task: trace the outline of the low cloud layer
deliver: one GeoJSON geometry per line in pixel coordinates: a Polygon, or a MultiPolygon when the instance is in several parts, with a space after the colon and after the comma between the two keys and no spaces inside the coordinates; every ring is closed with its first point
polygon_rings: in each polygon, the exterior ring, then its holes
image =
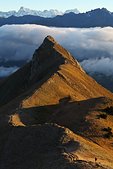
{"type": "Polygon", "coordinates": [[[113,60],[109,58],[102,58],[100,59],[93,59],[85,60],[81,62],[82,68],[83,66],[85,70],[91,74],[97,73],[102,74],[103,74],[111,76],[113,75],[113,60]]]}
{"type": "MultiPolygon", "coordinates": [[[[113,74],[113,28],[109,27],[103,28],[92,28],[88,29],[72,28],[58,28],[48,27],[36,25],[6,25],[1,27],[0,28],[0,61],[3,62],[12,61],[29,60],[32,56],[33,53],[35,49],[39,47],[43,40],[47,35],[50,35],[54,37],[57,41],[71,52],[75,57],[75,58],[79,60],[87,72],[92,73],[101,73],[109,75],[113,74]]],[[[0,70],[0,74],[4,75],[4,72],[0,70]]],[[[8,73],[9,75],[9,70],[8,73]]]]}
{"type": "Polygon", "coordinates": [[[6,67],[0,67],[0,78],[5,77],[11,74],[12,73],[13,73],[19,68],[15,67],[8,67],[10,68],[6,67]]]}

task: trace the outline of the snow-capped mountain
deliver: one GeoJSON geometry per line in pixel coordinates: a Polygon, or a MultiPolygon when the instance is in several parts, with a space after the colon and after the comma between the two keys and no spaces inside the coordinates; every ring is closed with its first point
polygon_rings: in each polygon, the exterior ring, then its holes
{"type": "Polygon", "coordinates": [[[76,7],[75,9],[67,10],[66,9],[65,13],[69,13],[72,12],[76,14],[80,13],[78,9],[76,7]]]}
{"type": "Polygon", "coordinates": [[[8,18],[9,17],[13,15],[16,15],[16,11],[12,11],[4,12],[0,11],[0,17],[8,18]]]}
{"type": "Polygon", "coordinates": [[[75,13],[79,13],[79,11],[77,9],[67,10],[64,12],[56,10],[51,9],[49,10],[40,11],[36,10],[32,10],[28,8],[21,7],[18,11],[13,10],[13,11],[4,12],[0,11],[0,17],[8,18],[9,17],[13,15],[14,16],[18,16],[16,17],[27,15],[31,15],[43,17],[47,18],[51,17],[50,18],[54,17],[58,15],[62,15],[66,13],[74,12],[75,13]]]}
{"type": "Polygon", "coordinates": [[[31,15],[45,17],[45,18],[48,17],[53,17],[57,15],[63,15],[63,12],[56,10],[50,9],[52,10],[46,10],[42,11],[32,10],[28,8],[21,7],[18,12],[17,11],[15,16],[18,16],[31,15]]]}

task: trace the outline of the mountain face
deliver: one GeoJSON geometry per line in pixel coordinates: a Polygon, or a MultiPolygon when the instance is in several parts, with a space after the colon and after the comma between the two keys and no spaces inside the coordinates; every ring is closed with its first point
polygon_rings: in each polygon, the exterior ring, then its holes
{"type": "Polygon", "coordinates": [[[104,8],[100,9],[100,8],[84,13],[77,13],[77,14],[72,10],[67,11],[61,15],[61,14],[59,15],[57,11],[50,11],[52,12],[45,11],[44,14],[32,14],[35,12],[27,12],[22,8],[19,13],[23,13],[24,14],[20,14],[8,17],[9,18],[5,18],[1,17],[0,20],[0,26],[7,24],[36,24],[48,26],[63,27],[72,27],[83,28],[96,27],[100,27],[113,26],[113,13],[104,8]],[[45,16],[49,17],[50,18],[45,18],[45,16]],[[54,13],[52,14],[47,14],[49,13],[54,13]],[[59,16],[56,16],[57,15],[59,16]]]}
{"type": "MultiPolygon", "coordinates": [[[[3,83],[3,89],[1,86],[0,93],[4,93],[6,94],[1,94],[0,101],[0,105],[5,102],[10,102],[13,97],[17,97],[17,93],[20,95],[25,90],[26,90],[36,83],[40,86],[41,84],[39,83],[42,83],[51,77],[52,81],[55,81],[58,77],[58,81],[54,83],[53,89],[58,90],[59,95],[58,97],[54,96],[55,94],[54,90],[53,92],[53,98],[56,100],[55,103],[59,102],[60,98],[67,96],[71,94],[73,99],[79,100],[93,97],[97,97],[107,95],[105,96],[111,97],[112,95],[107,91],[105,89],[101,90],[102,88],[92,79],[86,74],[79,64],[69,52],[62,47],[50,36],[49,36],[47,37],[46,37],[42,45],[34,52],[33,56],[32,61],[27,64],[24,66],[18,71],[10,76],[5,80],[7,81],[3,83]],[[79,86],[76,86],[75,81],[78,82],[79,80],[79,86]],[[66,86],[66,91],[65,89],[62,93],[63,86],[66,86]],[[101,88],[99,91],[94,88],[101,88]],[[60,88],[56,88],[58,87],[60,83],[60,88]],[[77,75],[75,77],[75,71],[77,75]],[[14,81],[13,85],[12,81],[14,81]],[[19,79],[22,78],[21,80],[19,79]],[[5,89],[7,88],[8,90],[5,89]]],[[[42,96],[45,98],[49,96],[49,95],[43,91],[41,92],[45,95],[42,96]]],[[[50,79],[50,81],[51,86],[52,84],[50,79]]],[[[47,89],[47,91],[49,90],[51,89],[47,89]]],[[[51,90],[51,94],[52,96],[52,92],[51,90]]],[[[38,101],[36,97],[37,103],[38,101]]],[[[47,102],[48,98],[46,101],[47,102]]]]}
{"type": "Polygon", "coordinates": [[[35,50],[31,61],[6,79],[0,82],[0,158],[0,169],[10,169],[14,168],[19,169],[29,169],[27,168],[37,169],[41,168],[46,169],[64,169],[68,168],[72,169],[113,169],[113,149],[112,145],[113,141],[113,136],[112,132],[113,126],[113,94],[101,86],[89,76],[85,72],[80,65],[69,52],[57,43],[53,37],[47,36],[40,47],[35,50]]]}
{"type": "Polygon", "coordinates": [[[16,12],[17,11],[12,11],[4,12],[0,11],[0,17],[8,18],[9,17],[13,15],[14,16],[21,17],[19,16],[30,15],[38,16],[46,18],[50,18],[54,17],[58,15],[62,15],[66,13],[74,12],[75,13],[79,13],[79,11],[77,9],[67,10],[64,12],[56,10],[50,9],[52,10],[46,10],[42,11],[32,10],[28,8],[20,7],[20,9],[16,12]]]}

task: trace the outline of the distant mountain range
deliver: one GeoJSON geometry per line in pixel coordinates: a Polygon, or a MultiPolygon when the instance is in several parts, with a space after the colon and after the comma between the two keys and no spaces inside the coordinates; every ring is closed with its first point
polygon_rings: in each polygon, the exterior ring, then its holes
{"type": "Polygon", "coordinates": [[[57,10],[53,10],[53,9],[41,11],[39,10],[40,11],[36,10],[32,10],[28,8],[20,7],[21,8],[17,11],[13,10],[13,11],[4,12],[0,11],[0,17],[8,18],[9,17],[13,15],[14,16],[21,17],[19,16],[30,15],[38,16],[46,18],[50,17],[50,18],[54,17],[58,15],[63,15],[63,14],[72,12],[77,14],[78,13],[79,13],[78,9],[75,9],[77,8],[71,10],[67,10],[64,12],[57,10]]]}
{"type": "Polygon", "coordinates": [[[61,27],[72,27],[83,28],[96,27],[100,27],[113,26],[113,13],[109,11],[105,8],[100,9],[99,7],[98,9],[92,10],[88,12],[84,13],[80,13],[76,14],[73,12],[68,11],[63,15],[59,15],[52,18],[47,18],[34,15],[28,14],[30,15],[24,15],[26,12],[21,16],[11,16],[7,18],[0,17],[0,26],[7,24],[35,24],[48,26],[61,27]],[[71,13],[68,13],[69,12],[71,13]]]}

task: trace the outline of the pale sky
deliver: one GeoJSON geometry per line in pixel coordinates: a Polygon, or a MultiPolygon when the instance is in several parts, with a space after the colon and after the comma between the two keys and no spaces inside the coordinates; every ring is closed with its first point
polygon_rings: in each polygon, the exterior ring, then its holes
{"type": "Polygon", "coordinates": [[[57,9],[63,11],[64,11],[68,9],[72,9],[77,8],[79,11],[84,12],[93,9],[98,8],[102,8],[102,7],[106,8],[111,11],[113,12],[113,0],[0,0],[0,11],[1,11],[18,10],[21,6],[32,9],[38,10],[53,9],[57,9]]]}

